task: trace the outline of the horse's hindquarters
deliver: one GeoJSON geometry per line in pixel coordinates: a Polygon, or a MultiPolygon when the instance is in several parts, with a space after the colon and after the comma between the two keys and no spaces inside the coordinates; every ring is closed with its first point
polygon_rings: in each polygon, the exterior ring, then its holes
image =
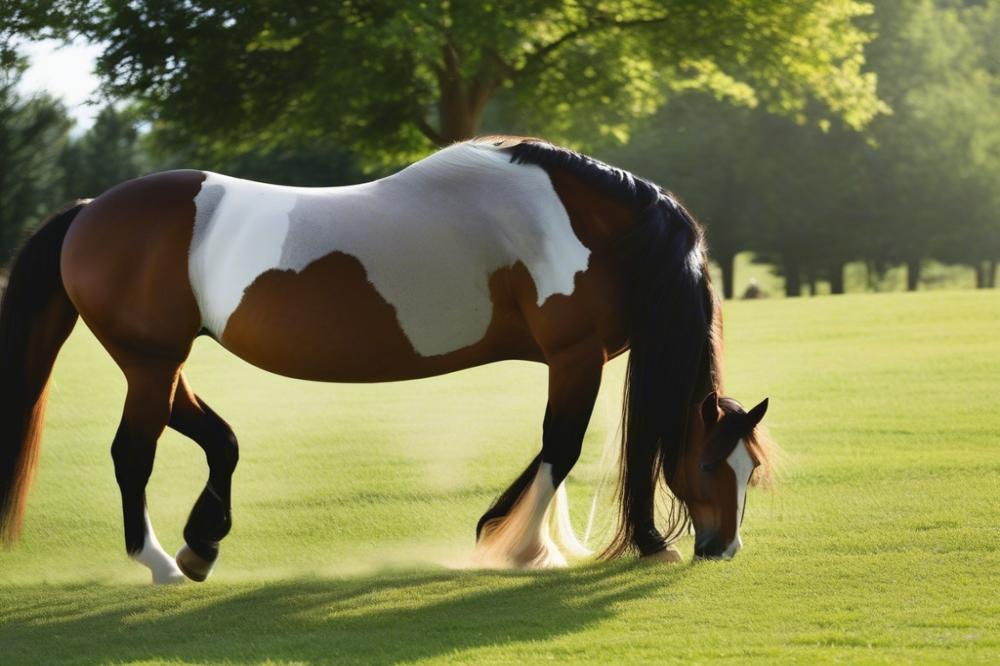
{"type": "Polygon", "coordinates": [[[183,361],[200,326],[200,315],[187,274],[187,261],[195,215],[193,200],[205,175],[196,171],[176,171],[156,174],[124,183],[97,198],[83,209],[67,232],[61,255],[61,274],[68,295],[86,323],[119,362],[123,354],[141,353],[183,361]]]}

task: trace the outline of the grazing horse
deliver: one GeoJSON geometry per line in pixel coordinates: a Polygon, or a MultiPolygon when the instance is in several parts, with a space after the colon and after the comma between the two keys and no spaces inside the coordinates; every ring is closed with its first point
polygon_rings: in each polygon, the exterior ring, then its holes
{"type": "Polygon", "coordinates": [[[233,353],[260,368],[290,377],[335,382],[374,382],[423,378],[509,358],[547,363],[549,384],[541,451],[477,524],[477,548],[483,562],[531,566],[559,565],[586,552],[571,532],[563,482],[577,460],[607,360],[630,349],[622,428],[619,526],[605,557],[631,552],[670,560],[673,539],[693,524],[698,557],[731,557],[737,550],[747,485],[768,454],[757,428],[767,401],[749,411],[720,396],[720,311],[709,280],[701,228],[669,193],[622,170],[538,140],[496,137],[455,144],[382,180],[352,186],[314,189],[262,184],[202,171],[171,171],[132,180],[57,214],[26,242],[11,272],[0,315],[0,526],[6,544],[16,541],[38,450],[49,378],[57,353],[80,316],[119,366],[128,382],[124,411],[110,450],[121,494],[126,552],[151,569],[154,583],[207,578],[231,525],[231,478],[238,459],[237,440],[228,424],[193,391],[181,371],[196,337],[207,334],[233,353]],[[146,511],[145,486],[152,470],[157,440],[167,426],[193,439],[205,452],[210,474],[184,528],[185,544],[173,558],[160,547],[146,511]],[[662,480],[675,497],[665,536],[654,525],[654,495],[662,480]]]}

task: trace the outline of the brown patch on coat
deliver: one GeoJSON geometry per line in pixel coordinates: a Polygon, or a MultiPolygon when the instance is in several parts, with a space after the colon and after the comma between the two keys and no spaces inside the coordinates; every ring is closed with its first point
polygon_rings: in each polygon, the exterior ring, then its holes
{"type": "Polygon", "coordinates": [[[256,278],[245,292],[242,301],[230,317],[220,341],[229,350],[256,366],[287,376],[320,381],[365,382],[404,380],[437,375],[504,359],[542,360],[542,354],[513,301],[508,280],[515,269],[501,269],[492,274],[489,285],[494,315],[481,341],[446,354],[424,357],[416,352],[400,326],[394,309],[368,280],[364,267],[355,256],[334,251],[299,271],[270,269],[256,278]]]}

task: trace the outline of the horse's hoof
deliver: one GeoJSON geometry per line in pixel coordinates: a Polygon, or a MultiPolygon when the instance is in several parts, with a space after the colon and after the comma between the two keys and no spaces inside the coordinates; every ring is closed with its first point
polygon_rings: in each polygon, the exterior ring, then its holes
{"type": "Polygon", "coordinates": [[[185,576],[196,582],[203,582],[208,578],[212,571],[215,561],[207,561],[198,555],[185,544],[177,553],[175,560],[178,566],[185,576]]]}
{"type": "Polygon", "coordinates": [[[656,563],[679,563],[683,561],[682,555],[678,549],[673,546],[668,546],[662,550],[652,553],[648,555],[642,556],[641,560],[645,562],[656,563]]]}

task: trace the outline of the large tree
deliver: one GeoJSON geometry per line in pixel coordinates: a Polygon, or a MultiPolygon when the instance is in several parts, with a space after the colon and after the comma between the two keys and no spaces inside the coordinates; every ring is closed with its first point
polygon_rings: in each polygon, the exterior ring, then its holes
{"type": "Polygon", "coordinates": [[[1000,180],[1000,116],[995,111],[1000,105],[1000,52],[996,37],[1000,24],[1000,2],[972,3],[953,0],[881,0],[875,16],[881,36],[866,49],[873,68],[880,73],[879,93],[892,105],[893,114],[876,120],[870,129],[879,147],[879,167],[873,174],[882,196],[872,204],[882,221],[879,230],[881,255],[872,258],[878,263],[906,263],[908,289],[917,289],[922,262],[931,256],[947,261],[964,262],[980,268],[1000,255],[1000,201],[996,194],[1000,180]]]}
{"type": "Polygon", "coordinates": [[[32,35],[79,33],[106,47],[98,65],[109,94],[145,101],[151,114],[183,142],[197,141],[206,151],[250,142],[327,137],[389,162],[478,133],[490,102],[500,98],[517,113],[506,116],[505,129],[537,132],[587,148],[607,138],[624,139],[633,120],[653,113],[673,90],[696,88],[789,114],[800,114],[812,103],[856,127],[866,124],[880,109],[873,76],[863,72],[863,47],[868,37],[853,21],[871,8],[854,0],[602,0],[495,0],[491,2],[343,1],[320,3],[261,0],[252,3],[212,0],[114,2],[110,0],[21,0],[35,6],[34,25],[21,30],[32,35]]]}
{"type": "Polygon", "coordinates": [[[712,257],[721,269],[723,292],[728,299],[735,295],[734,268],[736,254],[750,250],[773,265],[784,278],[788,295],[799,295],[803,284],[815,285],[817,280],[828,280],[835,294],[844,291],[843,264],[862,255],[872,215],[865,209],[868,190],[862,163],[870,151],[862,136],[838,122],[817,126],[756,110],[722,103],[705,94],[690,94],[672,101],[650,121],[638,125],[629,144],[613,152],[614,158],[674,191],[706,226],[712,257]]]}

